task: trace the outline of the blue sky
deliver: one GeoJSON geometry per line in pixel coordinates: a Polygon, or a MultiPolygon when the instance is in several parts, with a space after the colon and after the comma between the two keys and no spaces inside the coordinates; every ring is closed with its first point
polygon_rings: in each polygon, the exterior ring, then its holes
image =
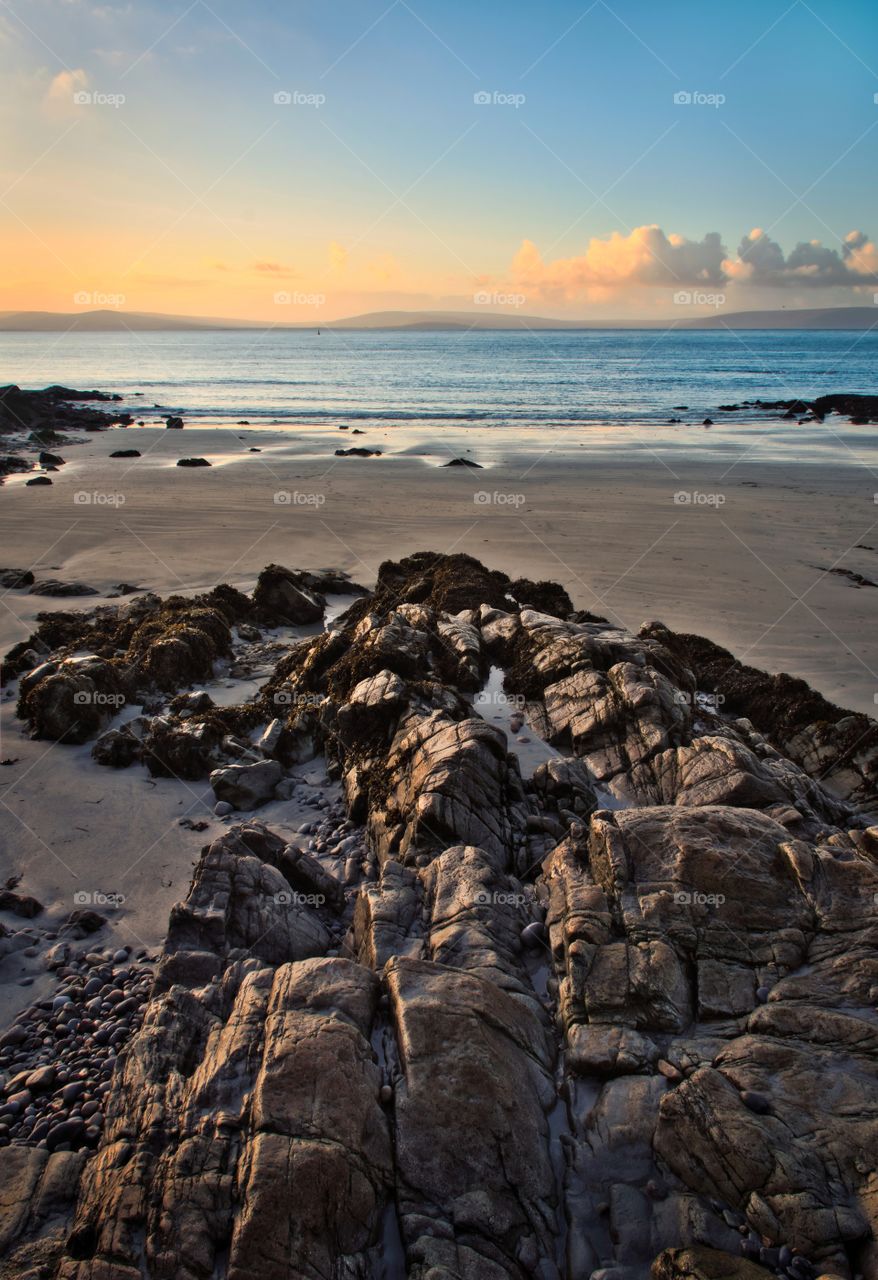
{"type": "Polygon", "coordinates": [[[558,314],[668,314],[675,286],[722,294],[737,306],[814,305],[873,301],[875,257],[875,159],[878,134],[878,9],[864,0],[707,5],[694,3],[534,4],[367,0],[312,4],[155,1],[132,4],[79,0],[11,0],[0,8],[3,231],[9,254],[4,306],[62,306],[72,287],[126,297],[131,307],[269,316],[276,283],[304,297],[325,297],[327,313],[381,306],[471,305],[476,289],[500,300],[527,294],[529,311],[558,314]],[[796,244],[815,240],[825,249],[787,261],[796,244]],[[719,233],[724,253],[698,247],[708,233],[719,233]],[[754,227],[765,232],[756,247],[738,245],[754,227]],[[289,105],[273,101],[284,90],[301,96],[289,105]]]}

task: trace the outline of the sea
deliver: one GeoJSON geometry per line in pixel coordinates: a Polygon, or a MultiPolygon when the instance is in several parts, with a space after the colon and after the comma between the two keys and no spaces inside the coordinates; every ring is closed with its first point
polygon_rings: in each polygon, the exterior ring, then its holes
{"type": "Polygon", "coordinates": [[[878,331],[668,331],[646,330],[519,331],[251,330],[215,331],[0,333],[0,383],[14,382],[28,388],[57,384],[117,393],[136,416],[154,422],[160,414],[180,414],[191,425],[317,426],[379,426],[386,430],[414,423],[438,431],[449,427],[514,428],[527,431],[622,426],[657,429],[674,417],[698,425],[707,416],[725,423],[750,422],[762,416],[747,408],[719,410],[745,401],[808,398],[836,391],[878,394],[878,331]]]}

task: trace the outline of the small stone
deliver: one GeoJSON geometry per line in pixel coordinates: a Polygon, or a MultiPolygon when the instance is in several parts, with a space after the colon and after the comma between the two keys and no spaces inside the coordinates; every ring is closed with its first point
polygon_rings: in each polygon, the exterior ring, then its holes
{"type": "Polygon", "coordinates": [[[213,811],[216,816],[221,817],[227,816],[233,812],[233,806],[229,803],[225,801],[218,801],[214,806],[213,811]]]}
{"type": "Polygon", "coordinates": [[[546,928],[541,922],[535,921],[529,924],[522,930],[521,937],[522,942],[528,949],[536,949],[541,946],[545,945],[546,928]]]}
{"type": "Polygon", "coordinates": [[[679,1081],[683,1078],[681,1071],[667,1060],[659,1059],[657,1065],[658,1070],[667,1080],[675,1082],[679,1081]]]}

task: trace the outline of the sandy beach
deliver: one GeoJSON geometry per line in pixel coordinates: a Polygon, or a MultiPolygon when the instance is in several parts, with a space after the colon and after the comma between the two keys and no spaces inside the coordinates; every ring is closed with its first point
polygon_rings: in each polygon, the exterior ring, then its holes
{"type": "MultiPolygon", "coordinates": [[[[624,432],[559,433],[549,451],[525,433],[301,431],[237,427],[115,428],[59,444],[50,486],[9,475],[0,493],[4,565],[32,571],[37,589],[5,588],[0,623],[3,653],[34,632],[38,613],[70,613],[70,636],[20,660],[0,702],[0,873],[8,886],[0,919],[0,1029],[5,1098],[0,1138],[26,1170],[115,1148],[95,1193],[72,1178],[57,1213],[113,1221],[130,1131],[143,1154],[157,1139],[147,1120],[160,1097],[191,1144],[216,1152],[248,1124],[259,1098],[310,1096],[290,1123],[309,1136],[319,1108],[349,1109],[351,1120],[321,1122],[320,1161],[392,1111],[404,1134],[408,1105],[433,1126],[406,1179],[439,1162],[423,1203],[442,1201],[465,1146],[492,1205],[519,1191],[489,1136],[507,1127],[510,1095],[527,1175],[537,1151],[540,1204],[562,1192],[573,1206],[568,1275],[607,1275],[607,1203],[625,1280],[646,1280],[650,1259],[684,1233],[732,1255],[825,1257],[848,1280],[834,1231],[811,1235],[792,1216],[756,1237],[731,1192],[710,1200],[697,1227],[676,1227],[693,1195],[714,1194],[703,1176],[703,1123],[671,1110],[725,1052],[758,1056],[719,1096],[759,1123],[803,1097],[821,1133],[832,1121],[810,1081],[812,1046],[778,1069],[774,1036],[747,1036],[747,1018],[797,1008],[810,931],[825,912],[823,969],[805,979],[809,999],[874,1001],[867,933],[875,891],[874,722],[838,714],[817,696],[871,715],[878,686],[874,609],[878,538],[868,433],[835,446],[822,463],[796,461],[779,431],[738,426],[640,437],[624,432]],[[750,665],[805,678],[818,693],[730,676],[743,703],[725,711],[689,653],[686,631],[705,636],[750,665]],[[51,741],[79,728],[79,688],[89,708],[124,686],[119,713],[98,713],[83,742],[51,741]],[[144,652],[124,620],[139,599],[161,620],[144,652]],[[638,1195],[653,1185],[629,1242],[617,1187],[638,1195]],[[572,1006],[583,956],[598,952],[587,985],[588,1024],[572,1006]],[[672,948],[693,937],[698,948],[692,995],[672,948]],[[855,967],[842,996],[835,961],[835,945],[852,947],[855,967]],[[596,1147],[594,1118],[604,1105],[622,1106],[596,1147]],[[457,1093],[462,1063],[474,1062],[468,1114],[457,1093]],[[91,633],[76,612],[117,605],[91,633]],[[612,934],[606,895],[618,892],[622,935],[612,934]],[[639,1154],[615,1174],[620,1132],[639,1154]],[[359,1036],[353,1067],[336,1036],[359,1036]],[[645,1009],[646,1033],[627,1024],[628,1009],[645,1009]],[[350,613],[357,582],[375,593],[350,613]],[[378,456],[336,456],[335,449],[365,446],[378,456]],[[157,597],[185,597],[165,615],[157,597]],[[531,688],[511,694],[503,673],[531,688]]],[[[368,1274],[404,1280],[408,1244],[430,1252],[439,1238],[374,1200],[360,1243],[368,1274]]],[[[278,1188],[305,1218],[303,1180],[283,1181],[296,1130],[266,1188],[238,1158],[247,1203],[274,1215],[278,1188]]],[[[176,1223],[190,1184],[164,1155],[144,1185],[168,1178],[164,1202],[176,1223]]],[[[546,1226],[530,1253],[555,1256],[554,1228],[546,1226]]],[[[359,1214],[335,1173],[341,1222],[359,1214]]],[[[319,1174],[313,1221],[324,1222],[327,1172],[319,1174]]],[[[718,1110],[706,1129],[725,1134],[742,1122],[718,1110]]],[[[845,1160],[861,1140],[845,1131],[837,1142],[845,1160]]],[[[82,1244],[59,1227],[55,1252],[82,1244]]],[[[812,1266],[778,1275],[811,1280],[812,1266]]],[[[516,1261],[502,1275],[525,1280],[516,1261]]]]}
{"type": "MultiPolygon", "coordinates": [[[[370,587],[382,560],[420,550],[465,551],[504,571],[563,582],[575,604],[632,628],[657,617],[673,628],[705,635],[756,667],[799,675],[840,706],[873,714],[878,683],[878,640],[873,629],[876,587],[857,585],[844,571],[878,582],[878,476],[869,427],[841,438],[830,428],[750,428],[690,428],[657,439],[626,431],[562,433],[551,444],[511,432],[450,431],[439,440],[410,431],[352,434],[324,428],[293,432],[244,428],[112,429],[61,450],[67,460],[47,488],[26,488],[21,477],[8,477],[0,494],[0,521],[5,563],[110,592],[122,581],[154,592],[196,592],[226,581],[247,589],[266,562],[313,570],[336,566],[370,587]],[[335,448],[363,446],[384,451],[375,458],[336,458],[335,448]],[[179,457],[206,457],[211,468],[176,468],[179,457]],[[455,456],[479,460],[482,470],[442,465],[455,456]],[[110,459],[110,452],[131,448],[142,452],[138,459],[110,459]],[[811,445],[823,435],[825,458],[811,445]]],[[[37,611],[77,604],[8,590],[0,614],[0,644],[4,649],[27,635],[37,611]]]]}

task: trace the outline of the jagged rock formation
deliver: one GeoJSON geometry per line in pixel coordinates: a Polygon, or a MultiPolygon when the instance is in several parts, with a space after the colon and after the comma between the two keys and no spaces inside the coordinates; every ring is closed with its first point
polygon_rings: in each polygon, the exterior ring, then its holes
{"type": "MultiPolygon", "coordinates": [[[[202,778],[216,766],[239,789],[253,768],[279,792],[289,763],[320,751],[342,786],[349,817],[339,844],[290,845],[248,817],[204,849],[185,901],[175,907],[144,1021],[119,1054],[98,1151],[86,1155],[17,1144],[0,1172],[0,1277],[82,1280],[299,1280],[581,1280],[758,1280],[759,1276],[869,1278],[878,1274],[878,1197],[873,1154],[878,1144],[878,829],[873,828],[878,754],[870,721],[854,755],[835,711],[809,721],[813,700],[782,712],[786,677],[773,677],[771,710],[754,691],[752,707],[709,700],[703,649],[655,623],[635,636],[574,609],[556,585],[511,581],[469,559],[425,554],[381,567],[378,584],[328,631],[283,649],[256,703],[220,710],[194,692],[101,738],[99,756],[120,767],[130,758],[202,778]],[[538,767],[523,765],[512,715],[506,731],[483,718],[473,697],[497,665],[544,748],[538,767]],[[813,724],[822,746],[802,749],[813,724]]],[[[14,658],[22,712],[44,730],[70,647],[88,647],[118,682],[176,691],[211,653],[233,651],[244,628],[309,607],[320,585],[272,565],[255,604],[224,587],[200,602],[133,604],[106,615],[54,615],[14,658]],[[50,670],[27,670],[28,651],[50,670]]]]}

